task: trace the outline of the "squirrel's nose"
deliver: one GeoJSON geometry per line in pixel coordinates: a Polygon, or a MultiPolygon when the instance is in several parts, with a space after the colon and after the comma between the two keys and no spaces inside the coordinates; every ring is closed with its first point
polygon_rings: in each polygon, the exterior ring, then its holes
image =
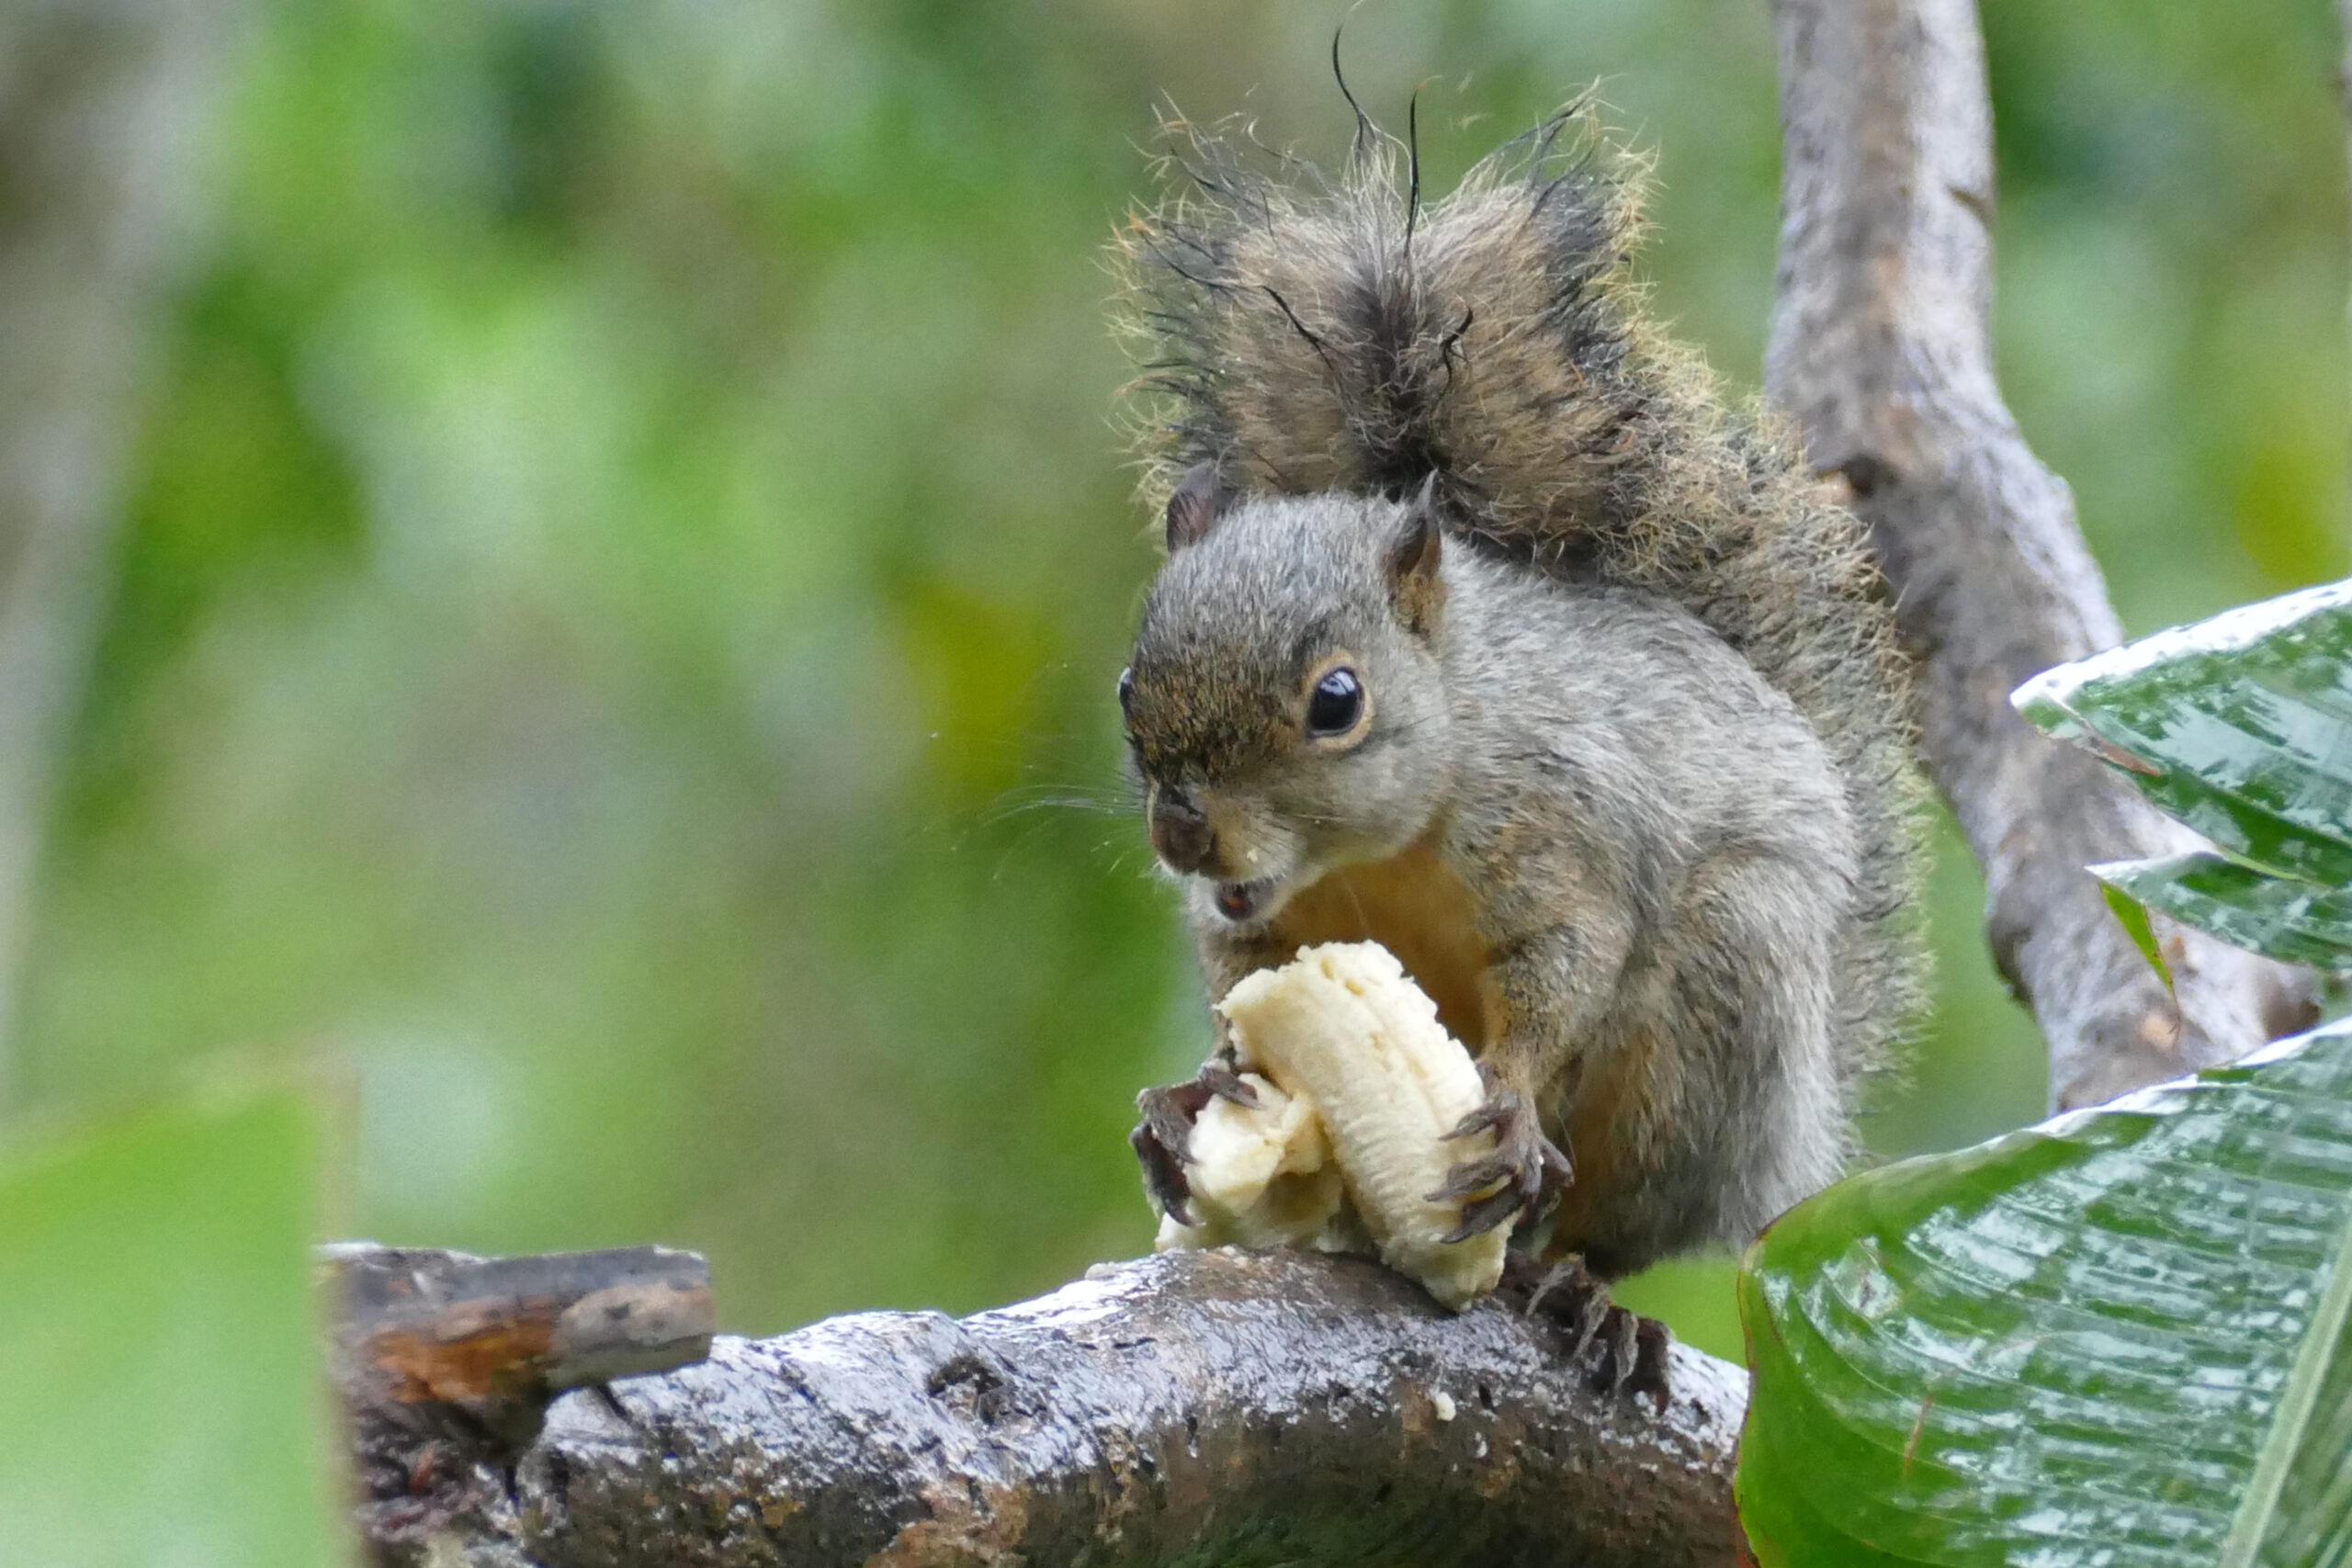
{"type": "Polygon", "coordinates": [[[1205,815],[1183,793],[1170,788],[1155,791],[1150,813],[1149,834],[1154,850],[1172,869],[1184,873],[1198,873],[1215,851],[1215,834],[1205,815]]]}

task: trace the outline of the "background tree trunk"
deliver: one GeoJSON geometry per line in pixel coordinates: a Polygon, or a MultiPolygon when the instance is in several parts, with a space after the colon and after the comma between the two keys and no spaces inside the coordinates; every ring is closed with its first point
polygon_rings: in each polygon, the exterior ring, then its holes
{"type": "Polygon", "coordinates": [[[200,146],[220,87],[234,0],[27,0],[0,9],[0,1102],[6,1100],[8,1047],[49,804],[107,603],[110,558],[141,380],[202,181],[200,146]]]}
{"type": "Polygon", "coordinates": [[[2044,739],[2010,710],[2007,694],[2031,674],[2118,643],[2122,633],[2076,525],[2069,491],[2029,450],[1994,381],[1989,340],[1994,192],[1991,123],[1981,39],[1973,0],[1775,0],[1784,140],[1781,255],[1766,376],[1770,396],[1799,419],[1815,468],[1843,476],[1879,549],[1917,671],[1923,754],[1987,876],[1989,939],[1998,967],[2033,1011],[2050,1046],[2050,1104],[2060,1109],[2100,1103],[2126,1090],[2218,1064],[2313,1020],[2308,976],[2157,918],[2177,1001],[2115,920],[2087,864],[2177,852],[2200,842],[2075,749],[2044,739]]]}

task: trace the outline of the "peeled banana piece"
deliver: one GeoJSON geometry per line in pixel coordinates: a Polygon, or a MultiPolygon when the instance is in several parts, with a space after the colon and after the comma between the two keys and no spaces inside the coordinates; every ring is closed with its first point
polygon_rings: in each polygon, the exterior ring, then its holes
{"type": "Polygon", "coordinates": [[[1430,1201],[1454,1165],[1493,1153],[1491,1134],[1448,1141],[1444,1135],[1482,1104],[1486,1092],[1471,1056],[1439,1023],[1434,1004],[1380,944],[1363,942],[1306,948],[1289,964],[1249,976],[1218,1006],[1235,1030],[1245,1066],[1265,1085],[1255,1111],[1216,1100],[1195,1122],[1186,1170],[1203,1218],[1196,1227],[1163,1225],[1159,1246],[1306,1244],[1341,1251],[1366,1241],[1385,1263],[1417,1280],[1439,1301],[1457,1312],[1494,1288],[1502,1271],[1507,1226],[1450,1245],[1442,1240],[1461,1220],[1459,1201],[1430,1201]],[[1336,1169],[1337,1182],[1307,1179],[1336,1169]]]}
{"type": "Polygon", "coordinates": [[[1314,1106],[1306,1099],[1290,1095],[1258,1073],[1241,1074],[1259,1103],[1248,1108],[1221,1098],[1211,1100],[1196,1118],[1186,1149],[1194,1224],[1188,1226],[1164,1215],[1156,1245],[1159,1250],[1231,1245],[1258,1248],[1294,1245],[1345,1251],[1346,1228],[1339,1222],[1346,1193],[1314,1106]]]}

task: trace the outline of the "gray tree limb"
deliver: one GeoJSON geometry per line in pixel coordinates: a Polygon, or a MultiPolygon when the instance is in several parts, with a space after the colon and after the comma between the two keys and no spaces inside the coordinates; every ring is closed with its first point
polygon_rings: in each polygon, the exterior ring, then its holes
{"type": "Polygon", "coordinates": [[[123,466],[143,368],[198,191],[199,152],[238,0],[26,0],[0,8],[0,1066],[2,1069],[51,795],[105,606],[123,466]]]}
{"type": "MultiPolygon", "coordinates": [[[[1668,1406],[1595,1389],[1595,1350],[1555,1320],[1490,1298],[1457,1318],[1376,1263],[1310,1254],[1176,1253],[1105,1269],[1037,1301],[956,1321],[934,1313],[869,1313],[830,1320],[774,1340],[719,1337],[707,1364],[564,1395],[509,1471],[496,1452],[409,1467],[423,1502],[373,1539],[381,1561],[514,1568],[764,1568],[776,1564],[1156,1563],[1676,1565],[1735,1561],[1730,1463],[1747,1387],[1741,1369],[1676,1345],[1668,1406]],[[436,1487],[452,1504],[419,1529],[436,1487]]],[[[379,1444],[377,1474],[399,1482],[403,1463],[379,1444]]],[[[388,1518],[380,1495],[362,1522],[388,1518]]]]}
{"type": "Polygon", "coordinates": [[[363,1538],[387,1554],[469,1532],[494,1539],[513,1524],[510,1466],[538,1435],[548,1405],[561,1391],[697,1362],[711,1348],[714,1312],[707,1263],[696,1255],[651,1247],[510,1258],[346,1242],[326,1249],[322,1263],[334,1295],[329,1374],[351,1423],[358,1495],[354,1512],[363,1538]]]}
{"type": "Polygon", "coordinates": [[[2030,674],[2120,642],[2120,628],[2076,525],[2070,492],[2029,450],[1995,383],[1989,343],[1994,186],[1990,109],[1973,0],[1774,0],[1785,146],[1779,273],[1766,375],[1769,395],[1799,420],[1815,468],[1843,476],[1873,536],[1896,599],[1898,626],[1917,665],[1922,750],[1988,879],[1988,938],[2000,970],[2033,1011],[2049,1043],[2051,1104],[2070,1109],[2230,1059],[2312,1018],[2306,976],[2164,920],[2159,929],[2178,989],[2177,1002],[2112,917],[2086,864],[2194,847],[2197,839],[2117,782],[2089,754],[2044,739],[2010,711],[2007,694],[2030,674]]]}

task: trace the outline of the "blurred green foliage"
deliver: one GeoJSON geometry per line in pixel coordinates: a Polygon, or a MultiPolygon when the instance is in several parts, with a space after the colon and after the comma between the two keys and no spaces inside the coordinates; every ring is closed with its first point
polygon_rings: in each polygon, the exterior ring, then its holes
{"type": "Polygon", "coordinates": [[[0,1553],[8,1562],[93,1568],[315,1568],[334,1561],[330,1479],[318,1461],[329,1432],[304,1246],[319,1221],[314,1186],[322,1122],[314,1096],[300,1089],[212,1082],[181,1099],[97,1127],[48,1128],[0,1158],[0,1257],[8,1260],[8,1290],[0,1295],[0,1347],[6,1347],[6,1397],[0,1404],[0,1553]]]}
{"type": "MultiPolygon", "coordinates": [[[[1120,801],[1111,683],[1150,558],[1108,416],[1125,372],[1102,327],[1102,243],[1146,182],[1156,93],[1194,114],[1254,113],[1267,140],[1335,157],[1349,125],[1326,61],[1337,24],[1358,96],[1394,123],[1415,88],[1436,179],[1597,77],[1620,125],[1659,153],[1656,299],[1738,386],[1753,387],[1770,300],[1778,157],[1771,48],[1761,0],[1458,0],[1429,5],[878,0],[498,0],[462,8],[368,0],[259,0],[216,161],[217,198],[141,436],[117,595],[47,871],[12,1091],[20,1107],[106,1101],[222,1049],[345,1060],[360,1087],[356,1229],[386,1240],[513,1252],[659,1239],[711,1254],[728,1327],[763,1332],[855,1305],[978,1306],[1037,1292],[1149,1236],[1124,1139],[1133,1091],[1196,1060],[1205,1027],[1172,917],[1120,801]]],[[[2345,570],[2346,221],[2333,26],[2317,0],[2161,10],[2112,0],[1986,6],[2003,163],[1999,358],[2026,432],[2070,480],[2132,631],[2345,570]]],[[[1933,894],[1944,989],[1918,1071],[1871,1134],[1893,1154],[1973,1141],[2039,1112],[2040,1048],[1984,960],[1973,871],[1949,837],[1933,894]]],[[[1630,1295],[1713,1348],[1736,1349],[1724,1267],[1683,1267],[1630,1295]]]]}

